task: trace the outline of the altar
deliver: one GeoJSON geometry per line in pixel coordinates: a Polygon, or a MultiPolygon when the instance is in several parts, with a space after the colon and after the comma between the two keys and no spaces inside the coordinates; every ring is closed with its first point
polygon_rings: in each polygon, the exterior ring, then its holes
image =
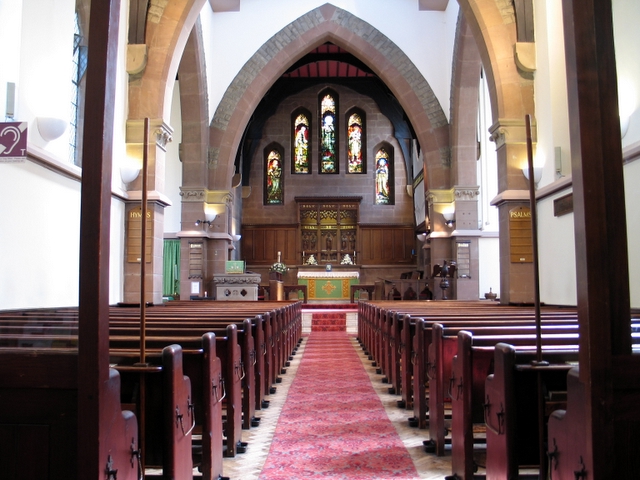
{"type": "Polygon", "coordinates": [[[308,300],[350,300],[350,295],[351,285],[359,284],[359,272],[350,270],[341,270],[329,271],[316,269],[318,270],[299,271],[297,275],[299,285],[307,285],[308,300]]]}

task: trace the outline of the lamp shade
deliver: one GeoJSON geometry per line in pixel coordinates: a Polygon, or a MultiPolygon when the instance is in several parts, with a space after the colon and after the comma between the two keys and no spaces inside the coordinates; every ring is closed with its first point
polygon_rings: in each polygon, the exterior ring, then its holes
{"type": "Polygon", "coordinates": [[[204,203],[204,211],[205,217],[207,221],[212,222],[219,215],[223,214],[226,209],[226,204],[208,203],[204,203]]]}
{"type": "Polygon", "coordinates": [[[134,181],[138,176],[140,172],[141,168],[137,161],[128,158],[120,164],[120,175],[123,183],[128,184],[134,181]]]}
{"type": "Polygon", "coordinates": [[[62,119],[51,117],[37,117],[36,122],[38,131],[43,139],[48,142],[57,139],[64,133],[67,128],[67,121],[62,119]]]}
{"type": "MultiPolygon", "coordinates": [[[[534,167],[534,183],[537,184],[540,182],[542,176],[543,168],[544,167],[534,167]]],[[[527,166],[523,168],[523,174],[528,181],[529,179],[529,170],[528,166],[527,166]]]]}

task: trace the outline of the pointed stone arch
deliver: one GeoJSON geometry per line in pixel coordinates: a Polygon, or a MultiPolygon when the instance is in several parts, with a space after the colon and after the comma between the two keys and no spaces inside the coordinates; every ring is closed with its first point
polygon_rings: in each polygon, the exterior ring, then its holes
{"type": "MultiPolygon", "coordinates": [[[[498,163],[498,195],[492,202],[498,209],[500,226],[508,226],[510,209],[529,205],[527,185],[521,170],[522,163],[527,157],[526,146],[525,115],[530,114],[535,120],[534,86],[532,73],[518,69],[514,52],[517,39],[514,5],[510,0],[458,0],[461,10],[475,39],[486,75],[491,103],[493,123],[490,129],[491,137],[495,143],[498,163]]],[[[511,245],[508,232],[501,228],[500,237],[500,298],[502,303],[532,303],[534,299],[532,276],[533,268],[531,263],[510,262],[511,245]]],[[[536,138],[534,119],[533,137],[534,143],[536,138]]]]}
{"type": "MultiPolygon", "coordinates": [[[[234,171],[234,161],[245,127],[258,103],[278,77],[296,60],[312,49],[329,41],[347,50],[369,65],[372,69],[392,91],[409,117],[424,154],[425,161],[448,167],[449,153],[448,121],[431,87],[405,53],[387,37],[371,25],[350,13],[330,4],[325,4],[307,13],[280,30],[253,55],[234,79],[224,95],[214,115],[210,129],[209,188],[229,188],[234,171]]],[[[437,174],[430,180],[440,185],[448,182],[448,168],[433,169],[437,174]]]]}

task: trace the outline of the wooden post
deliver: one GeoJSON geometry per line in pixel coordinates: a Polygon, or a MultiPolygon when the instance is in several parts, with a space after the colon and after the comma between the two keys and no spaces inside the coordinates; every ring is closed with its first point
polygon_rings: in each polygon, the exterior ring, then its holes
{"type": "Polygon", "coordinates": [[[117,44],[119,28],[120,0],[106,0],[91,3],[86,92],[86,113],[84,124],[82,160],[81,221],[79,288],[78,435],[78,459],[77,478],[88,479],[104,479],[108,457],[107,432],[110,427],[107,410],[102,404],[106,401],[109,374],[109,264],[113,126],[116,84],[117,44]]]}
{"type": "MultiPolygon", "coordinates": [[[[571,439],[585,442],[584,467],[589,479],[638,478],[637,448],[639,437],[640,412],[632,399],[640,394],[640,364],[631,355],[629,279],[628,271],[627,238],[621,138],[618,107],[617,83],[611,0],[563,0],[563,7],[573,185],[578,315],[580,327],[580,381],[584,384],[586,396],[585,439],[571,439]]],[[[578,459],[569,459],[577,465],[578,459]]]]}

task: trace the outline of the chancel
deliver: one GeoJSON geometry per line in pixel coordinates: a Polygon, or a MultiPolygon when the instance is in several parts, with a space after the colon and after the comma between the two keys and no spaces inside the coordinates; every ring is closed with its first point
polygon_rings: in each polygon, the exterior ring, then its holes
{"type": "Polygon", "coordinates": [[[0,54],[0,105],[6,116],[0,127],[0,247],[0,470],[2,479],[279,478],[391,477],[589,479],[640,478],[640,338],[640,251],[634,241],[640,234],[633,207],[640,203],[640,132],[638,60],[640,7],[632,0],[362,0],[289,0],[55,1],[16,0],[0,3],[0,31],[7,46],[0,54]]]}

